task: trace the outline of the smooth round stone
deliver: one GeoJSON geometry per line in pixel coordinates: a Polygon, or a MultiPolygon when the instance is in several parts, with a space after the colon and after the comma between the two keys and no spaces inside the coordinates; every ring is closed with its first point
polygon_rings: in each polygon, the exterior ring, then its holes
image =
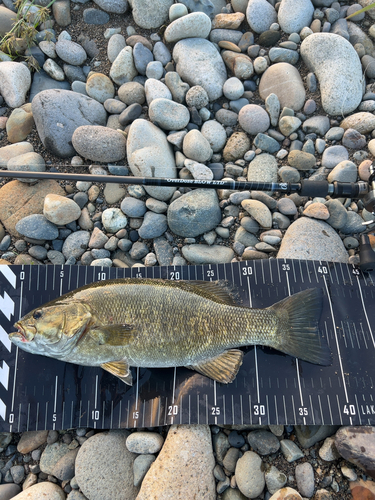
{"type": "Polygon", "coordinates": [[[121,160],[125,157],[125,151],[126,139],[123,134],[115,130],[100,126],[90,125],[85,125],[77,128],[73,134],[72,139],[72,143],[74,148],[80,156],[94,161],[105,162],[115,162],[121,160]]]}
{"type": "Polygon", "coordinates": [[[81,45],[72,41],[68,40],[59,40],[55,45],[55,49],[58,56],[65,62],[72,65],[77,66],[82,65],[87,58],[86,52],[81,45]]]}
{"type": "Polygon", "coordinates": [[[149,107],[149,116],[151,121],[166,130],[180,130],[186,127],[190,119],[190,114],[187,108],[184,106],[168,99],[159,98],[152,101],[149,107]]]}
{"type": "Polygon", "coordinates": [[[348,254],[343,244],[341,239],[333,228],[328,224],[322,221],[306,218],[299,218],[289,226],[281,243],[280,249],[276,258],[296,258],[320,260],[330,260],[334,254],[336,262],[348,262],[348,254]]]}
{"type": "Polygon", "coordinates": [[[292,199],[288,198],[282,198],[278,200],[277,204],[277,208],[282,214],[287,215],[295,215],[297,212],[297,208],[295,204],[292,199]]]}
{"type": "Polygon", "coordinates": [[[171,54],[169,50],[163,42],[159,41],[157,42],[156,42],[153,48],[153,53],[155,61],[157,61],[161,62],[164,67],[167,63],[171,61],[171,54]]]}
{"type": "Polygon", "coordinates": [[[280,168],[278,174],[279,172],[280,177],[283,182],[290,182],[292,183],[301,181],[300,180],[300,175],[297,169],[294,168],[289,166],[284,166],[280,168]]]}
{"type": "Polygon", "coordinates": [[[126,44],[124,36],[118,33],[116,33],[109,39],[107,47],[107,55],[110,62],[113,63],[123,48],[125,48],[126,44]]]}
{"type": "Polygon", "coordinates": [[[248,443],[249,443],[253,450],[261,455],[267,455],[275,453],[279,450],[280,446],[279,440],[272,433],[265,430],[257,430],[250,432],[247,436],[248,443]]]}
{"type": "Polygon", "coordinates": [[[147,64],[146,70],[146,74],[147,78],[151,78],[159,80],[162,78],[164,69],[162,63],[159,61],[152,61],[147,64]]]}
{"type": "Polygon", "coordinates": [[[314,473],[313,468],[311,464],[307,462],[297,465],[295,469],[295,473],[298,491],[305,497],[311,498],[313,494],[314,490],[314,473]]]}
{"type": "Polygon", "coordinates": [[[265,100],[266,110],[270,116],[271,125],[276,126],[278,123],[280,111],[280,103],[278,98],[276,94],[272,93],[267,96],[265,100]]]}
{"type": "Polygon", "coordinates": [[[228,441],[231,446],[237,448],[241,448],[245,443],[245,438],[240,434],[237,431],[233,430],[235,431],[231,431],[228,437],[228,441]]]}
{"type": "Polygon", "coordinates": [[[208,104],[209,100],[206,90],[200,85],[197,85],[192,87],[187,91],[186,96],[186,102],[189,107],[194,107],[199,110],[204,107],[208,104]]]}
{"type": "Polygon", "coordinates": [[[48,194],[44,200],[43,213],[47,220],[57,225],[65,225],[76,220],[80,217],[81,213],[81,209],[78,204],[74,201],[68,198],[54,194],[48,194]]]}
{"type": "Polygon", "coordinates": [[[225,126],[232,127],[236,126],[238,118],[238,114],[232,111],[225,109],[221,109],[217,111],[215,115],[215,119],[220,123],[225,126]]]}
{"type": "Polygon", "coordinates": [[[125,83],[130,82],[137,76],[137,71],[134,64],[133,51],[132,47],[126,45],[120,52],[112,64],[110,71],[110,77],[117,85],[121,85],[125,83]]]}
{"type": "Polygon", "coordinates": [[[126,227],[127,223],[127,219],[123,212],[118,208],[110,208],[103,211],[102,216],[102,223],[106,231],[111,233],[115,233],[121,229],[126,227]]]}
{"type": "Polygon", "coordinates": [[[240,205],[258,222],[261,227],[266,228],[272,228],[272,216],[270,211],[266,205],[259,201],[251,199],[252,200],[243,200],[240,205]]]}
{"type": "Polygon", "coordinates": [[[265,0],[249,0],[246,11],[246,17],[250,27],[255,33],[261,33],[269,29],[272,24],[277,21],[277,14],[273,6],[265,0]]]}
{"type": "Polygon", "coordinates": [[[326,168],[332,169],[333,168],[342,161],[347,160],[349,156],[347,149],[344,146],[338,145],[334,146],[331,146],[325,149],[322,156],[322,166],[326,168]]]}
{"type": "Polygon", "coordinates": [[[187,133],[183,140],[183,152],[185,156],[189,158],[198,162],[204,162],[210,159],[212,155],[212,150],[209,143],[202,133],[197,130],[193,129],[187,133]]]}
{"type": "Polygon", "coordinates": [[[146,70],[148,63],[153,62],[153,55],[151,51],[144,45],[139,42],[134,45],[133,49],[133,53],[134,63],[137,70],[139,74],[144,75],[146,74],[146,70]]]}
{"type": "Polygon", "coordinates": [[[327,221],[329,219],[330,215],[328,208],[322,203],[316,202],[317,203],[312,203],[303,211],[303,215],[313,218],[327,221]]]}
{"type": "Polygon", "coordinates": [[[168,43],[174,43],[182,39],[199,38],[207,38],[211,30],[211,21],[209,17],[202,12],[193,12],[175,20],[169,24],[164,34],[165,41],[168,43]]]}
{"type": "Polygon", "coordinates": [[[163,98],[167,99],[172,100],[172,95],[170,91],[167,86],[158,80],[149,78],[145,83],[145,91],[146,99],[149,106],[153,100],[159,98],[163,98]]]}
{"type": "Polygon", "coordinates": [[[167,221],[167,217],[163,214],[159,214],[152,212],[146,212],[141,226],[138,231],[139,236],[144,239],[149,239],[156,238],[164,234],[168,227],[167,221]]]}
{"type": "MultiPolygon", "coordinates": [[[[48,497],[48,500],[65,500],[66,496],[63,490],[58,485],[47,481],[32,485],[23,491],[17,494],[19,490],[8,488],[8,491],[13,493],[12,496],[5,496],[1,498],[8,499],[13,498],[17,498],[17,500],[28,500],[32,498],[34,500],[41,500],[48,497]],[[16,497],[13,496],[16,493],[16,497]]],[[[0,496],[2,493],[2,489],[0,489],[0,496]]]]}
{"type": "Polygon", "coordinates": [[[240,31],[239,30],[223,29],[215,29],[210,32],[210,34],[209,38],[212,43],[216,43],[217,44],[222,41],[228,41],[235,44],[236,45],[238,45],[244,34],[240,31]]]}
{"type": "Polygon", "coordinates": [[[227,50],[221,53],[223,59],[227,67],[233,72],[235,77],[245,80],[251,78],[254,73],[254,68],[251,59],[246,55],[241,53],[241,54],[227,50]]]}
{"type": "Polygon", "coordinates": [[[355,110],[360,103],[363,94],[362,87],[362,68],[358,56],[353,47],[346,39],[338,35],[331,33],[314,33],[306,38],[301,45],[301,55],[309,70],[315,73],[319,81],[323,108],[325,112],[334,116],[347,114],[355,110]]]}
{"type": "Polygon", "coordinates": [[[13,108],[17,108],[25,103],[25,97],[31,85],[31,79],[30,70],[23,64],[11,61],[3,61],[0,65],[0,93],[9,107],[13,108]]]}
{"type": "Polygon", "coordinates": [[[316,164],[316,160],[314,155],[302,151],[294,150],[289,153],[288,157],[288,161],[291,166],[300,170],[310,170],[314,168],[316,164]]]}
{"type": "Polygon", "coordinates": [[[340,123],[340,127],[344,128],[345,130],[351,128],[356,130],[362,134],[367,134],[371,132],[375,129],[375,118],[374,114],[367,112],[359,112],[351,115],[346,118],[340,123]]]}
{"type": "Polygon", "coordinates": [[[265,134],[258,133],[254,140],[253,144],[258,148],[265,152],[272,153],[273,153],[277,152],[280,148],[280,144],[274,139],[265,134]]]}
{"type": "Polygon", "coordinates": [[[115,114],[121,114],[126,108],[126,104],[116,99],[110,99],[112,98],[108,99],[104,102],[104,107],[108,113],[115,114]]]}
{"type": "Polygon", "coordinates": [[[346,222],[344,226],[340,228],[340,231],[344,234],[349,234],[358,233],[362,232],[366,230],[366,226],[363,225],[364,219],[358,214],[352,211],[348,211],[347,214],[347,218],[346,222]]]}
{"type": "Polygon", "coordinates": [[[128,436],[126,442],[126,446],[129,451],[133,453],[142,454],[151,454],[159,452],[163,445],[164,441],[163,437],[159,433],[151,432],[134,432],[128,436]]]}
{"type": "MultiPolygon", "coordinates": [[[[44,172],[46,169],[44,160],[42,156],[37,153],[33,152],[21,154],[10,159],[7,163],[7,169],[13,171],[27,171],[44,172]]],[[[36,181],[36,179],[22,178],[18,178],[18,182],[19,181],[26,183],[32,183],[36,181]]]]}
{"type": "Polygon", "coordinates": [[[152,198],[148,198],[145,203],[148,210],[150,210],[156,213],[164,213],[168,210],[168,205],[164,202],[152,198]]]}
{"type": "Polygon", "coordinates": [[[86,83],[86,91],[89,96],[99,102],[104,103],[108,99],[112,99],[115,94],[115,90],[112,81],[105,75],[101,73],[93,73],[88,79],[86,83]]]}
{"type": "Polygon", "coordinates": [[[330,128],[330,122],[328,116],[319,116],[319,115],[310,118],[304,121],[302,126],[302,130],[307,134],[314,133],[318,135],[323,136],[327,133],[330,128]]]}
{"type": "Polygon", "coordinates": [[[192,175],[194,179],[207,180],[209,181],[213,179],[213,174],[212,170],[205,165],[191,160],[186,159],[188,160],[185,160],[185,167],[189,170],[192,175]]]}
{"type": "Polygon", "coordinates": [[[223,49],[229,50],[234,52],[241,53],[241,49],[235,44],[231,42],[227,41],[220,41],[218,44],[219,47],[223,49]]]}
{"type": "Polygon", "coordinates": [[[242,96],[244,92],[244,88],[243,84],[239,79],[235,77],[231,77],[224,83],[223,90],[224,96],[229,99],[234,100],[238,99],[242,96]]]}
{"type": "Polygon", "coordinates": [[[52,223],[46,219],[43,215],[39,214],[33,214],[20,219],[16,224],[15,229],[21,234],[29,238],[40,240],[53,240],[57,238],[59,233],[57,227],[52,223]]]}
{"type": "Polygon", "coordinates": [[[139,217],[143,217],[146,211],[146,206],[144,201],[131,197],[126,197],[122,200],[121,205],[121,209],[124,213],[126,215],[129,217],[137,218],[139,217]]]}
{"type": "Polygon", "coordinates": [[[300,32],[303,27],[310,25],[314,11],[314,7],[310,0],[284,0],[280,5],[278,13],[278,21],[282,30],[286,33],[300,32]]]}
{"type": "Polygon", "coordinates": [[[257,454],[251,451],[247,451],[237,462],[235,470],[235,475],[238,488],[247,498],[255,498],[262,493],[265,483],[262,460],[257,454]]]}
{"type": "Polygon", "coordinates": [[[65,258],[68,259],[72,257],[76,259],[80,258],[85,251],[88,245],[90,238],[90,233],[87,231],[76,231],[69,235],[64,242],[62,249],[62,252],[65,258]]]}
{"type": "Polygon", "coordinates": [[[118,95],[122,102],[129,106],[136,103],[139,104],[143,104],[146,98],[145,95],[145,91],[144,87],[140,83],[134,82],[130,82],[122,84],[118,91],[118,95]]]}
{"type": "Polygon", "coordinates": [[[256,156],[249,164],[248,169],[247,180],[251,182],[251,181],[268,182],[277,182],[277,162],[275,158],[271,155],[266,153],[261,154],[256,156]]]}
{"type": "Polygon", "coordinates": [[[134,479],[134,486],[140,486],[143,479],[150,468],[152,463],[156,460],[154,455],[139,455],[134,461],[133,467],[134,479]]]}
{"type": "Polygon", "coordinates": [[[241,126],[244,131],[251,135],[255,135],[261,132],[265,132],[270,126],[270,121],[268,113],[264,109],[257,105],[250,104],[243,107],[240,111],[238,117],[239,122],[241,126]]]}
{"type": "Polygon", "coordinates": [[[348,160],[344,160],[335,166],[329,174],[327,178],[328,182],[332,182],[336,181],[343,182],[356,182],[358,173],[356,165],[352,162],[348,160]]]}
{"type": "Polygon", "coordinates": [[[278,41],[279,41],[281,37],[281,33],[278,31],[273,30],[269,29],[261,33],[258,40],[258,43],[262,46],[268,47],[276,45],[278,41]]]}
{"type": "Polygon", "coordinates": [[[288,136],[295,132],[300,126],[302,122],[299,118],[292,116],[284,116],[280,119],[279,123],[279,127],[280,131],[283,135],[288,136]]]}
{"type": "Polygon", "coordinates": [[[284,487],[287,481],[287,478],[285,474],[279,471],[276,467],[272,465],[269,470],[265,474],[265,478],[267,489],[271,495],[275,493],[280,489],[284,487]]]}
{"type": "Polygon", "coordinates": [[[222,58],[213,44],[207,40],[200,38],[188,38],[190,39],[181,40],[176,44],[173,50],[173,58],[176,63],[176,71],[185,82],[192,86],[197,85],[201,85],[206,91],[210,100],[213,101],[222,96],[222,88],[227,78],[226,68],[222,58]]]}
{"type": "Polygon", "coordinates": [[[212,264],[227,263],[231,262],[234,257],[234,253],[232,249],[224,246],[218,245],[212,245],[193,244],[189,245],[182,246],[182,252],[183,256],[186,260],[192,264],[198,265],[207,264],[212,264]]]}
{"type": "Polygon", "coordinates": [[[223,467],[228,471],[233,474],[235,470],[236,463],[239,457],[240,452],[239,448],[231,447],[227,452],[223,460],[223,467]]]}
{"type": "Polygon", "coordinates": [[[47,59],[43,65],[43,69],[47,74],[49,76],[53,79],[59,81],[63,81],[65,80],[65,76],[64,72],[60,66],[54,61],[51,59],[47,59]]]}
{"type": "Polygon", "coordinates": [[[208,232],[216,227],[221,222],[221,213],[216,192],[210,190],[196,189],[185,194],[179,197],[169,205],[167,216],[168,218],[168,224],[171,231],[180,236],[187,237],[194,237],[208,232]]]}
{"type": "Polygon", "coordinates": [[[142,111],[142,107],[139,103],[135,103],[130,105],[120,114],[119,119],[119,123],[124,127],[131,123],[135,120],[141,115],[142,111]]]}
{"type": "Polygon", "coordinates": [[[366,138],[366,137],[356,130],[352,129],[353,128],[348,128],[347,130],[346,128],[344,135],[342,139],[342,145],[350,149],[361,149],[365,148],[367,143],[366,138]]]}
{"type": "Polygon", "coordinates": [[[273,64],[263,73],[259,86],[259,92],[261,97],[265,100],[269,95],[273,93],[278,97],[281,108],[288,107],[296,111],[302,109],[305,101],[305,91],[302,80],[298,71],[295,67],[290,64],[283,62],[279,63],[273,64]]]}
{"type": "Polygon", "coordinates": [[[254,67],[254,69],[257,74],[262,74],[268,67],[268,62],[266,58],[262,57],[255,57],[257,58],[253,61],[254,67]]]}
{"type": "Polygon", "coordinates": [[[269,52],[269,57],[270,61],[274,63],[279,62],[283,62],[288,63],[294,65],[298,62],[299,56],[298,52],[294,50],[290,50],[285,48],[277,47],[272,47],[269,52]]]}
{"type": "Polygon", "coordinates": [[[169,10],[169,18],[170,22],[172,22],[177,19],[187,15],[188,14],[188,10],[187,8],[184,4],[180,3],[176,3],[171,6],[169,10]]]}
{"type": "Polygon", "coordinates": [[[333,227],[339,229],[345,225],[347,220],[347,213],[348,213],[343,205],[339,200],[335,199],[330,199],[325,204],[328,209],[329,213],[329,218],[325,221],[333,227]]]}
{"type": "Polygon", "coordinates": [[[93,8],[88,8],[83,10],[83,20],[86,24],[101,25],[108,23],[110,19],[110,16],[105,12],[101,10],[93,8]]]}

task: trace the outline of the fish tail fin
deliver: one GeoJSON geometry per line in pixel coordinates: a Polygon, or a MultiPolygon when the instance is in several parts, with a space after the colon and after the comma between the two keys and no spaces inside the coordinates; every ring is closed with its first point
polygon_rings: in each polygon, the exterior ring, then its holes
{"type": "Polygon", "coordinates": [[[276,314],[281,322],[277,334],[277,339],[273,347],[285,353],[314,364],[327,366],[332,364],[331,352],[329,347],[325,340],[321,337],[318,326],[319,319],[321,314],[323,301],[322,291],[320,288],[308,289],[286,298],[270,307],[276,314]]]}

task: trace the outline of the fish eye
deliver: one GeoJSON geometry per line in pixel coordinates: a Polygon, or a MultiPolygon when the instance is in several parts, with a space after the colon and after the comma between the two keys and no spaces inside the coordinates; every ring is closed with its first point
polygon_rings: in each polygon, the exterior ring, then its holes
{"type": "Polygon", "coordinates": [[[39,310],[36,310],[33,314],[33,318],[36,320],[40,318],[41,318],[42,314],[43,313],[39,310]]]}

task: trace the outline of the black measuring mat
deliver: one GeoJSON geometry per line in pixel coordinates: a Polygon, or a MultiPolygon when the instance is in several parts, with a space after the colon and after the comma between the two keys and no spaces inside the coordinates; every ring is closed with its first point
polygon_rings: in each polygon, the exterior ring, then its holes
{"type": "Polygon", "coordinates": [[[328,262],[271,259],[214,265],[154,267],[125,269],[76,266],[0,266],[0,431],[17,431],[87,427],[108,429],[126,427],[151,427],[170,424],[302,424],[375,425],[375,273],[365,274],[351,265],[328,262]],[[294,358],[269,348],[250,346],[246,348],[243,365],[233,383],[225,386],[184,367],[161,369],[132,368],[134,385],[130,387],[100,368],[83,367],[28,353],[11,344],[7,335],[14,330],[13,324],[29,311],[72,290],[94,281],[130,277],[215,281],[226,280],[235,285],[242,305],[257,308],[267,307],[288,296],[308,288],[322,288],[324,303],[319,325],[321,335],[326,338],[333,355],[332,366],[318,366],[294,358]]]}

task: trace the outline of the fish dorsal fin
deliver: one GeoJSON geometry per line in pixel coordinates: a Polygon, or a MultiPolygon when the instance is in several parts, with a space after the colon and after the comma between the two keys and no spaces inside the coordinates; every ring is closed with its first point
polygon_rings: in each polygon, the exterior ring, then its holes
{"type": "Polygon", "coordinates": [[[108,325],[101,325],[90,329],[90,333],[100,345],[107,344],[115,347],[122,346],[129,344],[133,341],[137,333],[135,325],[127,324],[110,324],[108,325]]]}
{"type": "Polygon", "coordinates": [[[107,371],[118,378],[122,381],[128,385],[133,386],[133,378],[128,364],[124,361],[113,361],[115,362],[110,362],[102,364],[101,368],[107,371]]]}
{"type": "Polygon", "coordinates": [[[171,281],[172,284],[178,288],[185,290],[211,300],[218,303],[233,306],[239,307],[239,304],[236,303],[229,293],[234,292],[230,287],[227,282],[223,280],[217,281],[196,281],[193,280],[189,281],[171,281]]]}
{"type": "Polygon", "coordinates": [[[187,366],[187,368],[194,370],[218,382],[227,384],[232,382],[235,378],[242,363],[244,354],[241,350],[235,349],[230,349],[215,357],[197,364],[187,366]]]}

